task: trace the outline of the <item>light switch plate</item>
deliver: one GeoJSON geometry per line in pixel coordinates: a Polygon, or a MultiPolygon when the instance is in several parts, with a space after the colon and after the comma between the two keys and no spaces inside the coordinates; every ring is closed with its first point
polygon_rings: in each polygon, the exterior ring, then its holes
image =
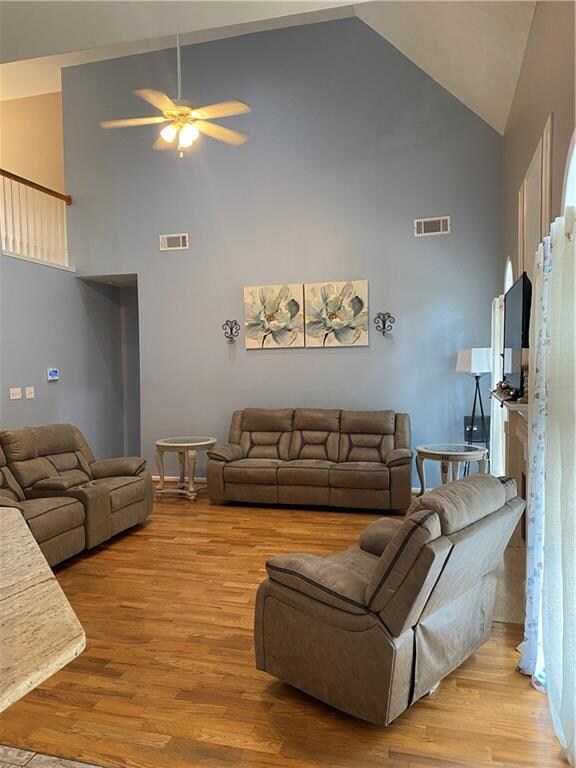
{"type": "Polygon", "coordinates": [[[9,394],[10,400],[18,400],[22,398],[22,391],[20,387],[12,387],[14,388],[10,388],[9,394]]]}
{"type": "Polygon", "coordinates": [[[47,371],[47,381],[59,381],[60,376],[59,373],[59,369],[57,368],[48,368],[47,371]]]}
{"type": "Polygon", "coordinates": [[[34,399],[35,397],[35,390],[34,386],[27,386],[25,390],[25,395],[26,399],[34,399]]]}

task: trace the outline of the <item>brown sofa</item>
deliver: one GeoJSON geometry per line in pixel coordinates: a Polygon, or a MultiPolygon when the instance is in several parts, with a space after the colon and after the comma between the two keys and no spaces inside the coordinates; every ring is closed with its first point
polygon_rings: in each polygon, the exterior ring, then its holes
{"type": "Polygon", "coordinates": [[[366,721],[387,725],[469,657],[490,636],[496,585],[496,570],[526,503],[516,495],[515,482],[478,474],[442,487],[416,500],[402,521],[383,517],[364,529],[357,546],[326,558],[301,553],[272,557],[267,563],[268,579],[262,583],[257,594],[255,622],[256,667],[331,705],[366,721]]]}
{"type": "Polygon", "coordinates": [[[317,409],[249,409],[233,413],[228,444],[219,444],[208,452],[208,494],[213,502],[231,501],[278,504],[328,505],[338,507],[405,511],[411,501],[411,477],[410,422],[409,415],[392,411],[356,411],[317,409]]]}
{"type": "Polygon", "coordinates": [[[86,549],[92,548],[124,530],[145,520],[151,512],[153,503],[153,488],[151,478],[145,467],[145,460],[138,458],[120,458],[97,461],[83,435],[76,427],[68,424],[57,424],[0,432],[0,507],[15,507],[20,509],[48,562],[54,565],[86,549]]]}

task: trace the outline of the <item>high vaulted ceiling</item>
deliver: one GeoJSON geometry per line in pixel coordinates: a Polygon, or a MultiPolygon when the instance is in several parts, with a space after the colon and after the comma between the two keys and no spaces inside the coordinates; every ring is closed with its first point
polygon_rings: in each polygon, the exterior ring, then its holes
{"type": "Polygon", "coordinates": [[[348,3],[344,0],[281,2],[274,0],[255,2],[214,2],[206,1],[172,2],[139,1],[129,2],[0,2],[0,100],[29,96],[60,90],[60,67],[174,46],[174,34],[180,31],[186,44],[278,27],[356,16],[370,26],[500,133],[504,132],[521,66],[535,7],[533,0],[468,1],[464,0],[368,2],[348,3]]]}

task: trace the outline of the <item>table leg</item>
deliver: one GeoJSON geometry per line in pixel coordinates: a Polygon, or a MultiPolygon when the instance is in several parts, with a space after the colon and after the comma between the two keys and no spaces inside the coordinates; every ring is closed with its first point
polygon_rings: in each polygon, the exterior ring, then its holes
{"type": "Polygon", "coordinates": [[[178,452],[179,464],[179,481],[177,487],[179,489],[186,489],[185,471],[186,467],[186,455],[185,451],[178,452]]]}
{"type": "Polygon", "coordinates": [[[486,458],[479,460],[478,464],[479,466],[479,472],[485,474],[487,473],[488,467],[488,463],[486,459],[486,458]]]}
{"type": "Polygon", "coordinates": [[[442,484],[444,485],[448,483],[449,479],[449,462],[442,459],[441,464],[441,472],[442,484]]]}
{"type": "Polygon", "coordinates": [[[424,462],[423,456],[417,455],[416,460],[416,464],[418,476],[420,481],[421,487],[420,493],[417,495],[421,496],[425,493],[426,489],[426,482],[424,462]]]}
{"type": "Polygon", "coordinates": [[[194,480],[195,472],[196,468],[197,452],[194,450],[188,450],[188,491],[189,499],[196,500],[197,496],[194,480]]]}
{"type": "Polygon", "coordinates": [[[165,481],[164,458],[164,453],[161,448],[157,447],[155,455],[157,468],[159,473],[159,484],[157,490],[163,490],[165,481]]]}
{"type": "Polygon", "coordinates": [[[455,481],[459,479],[460,471],[460,462],[458,461],[452,461],[451,464],[452,476],[452,480],[455,481]]]}

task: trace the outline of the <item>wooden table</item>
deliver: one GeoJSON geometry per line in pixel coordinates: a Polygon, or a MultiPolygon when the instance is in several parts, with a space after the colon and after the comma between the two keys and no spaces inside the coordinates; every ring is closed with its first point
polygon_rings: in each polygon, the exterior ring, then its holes
{"type": "Polygon", "coordinates": [[[36,687],[82,652],[86,644],[85,633],[18,509],[2,508],[0,512],[0,712],[5,709],[36,687]]]}
{"type": "Polygon", "coordinates": [[[180,437],[166,438],[156,441],[156,461],[159,473],[159,484],[156,490],[156,495],[184,495],[188,500],[195,501],[199,491],[204,489],[204,485],[199,487],[194,481],[198,449],[206,450],[216,444],[216,438],[203,436],[199,437],[190,437],[180,437]],[[180,469],[178,482],[176,487],[165,488],[164,452],[173,452],[178,453],[180,469]]]}
{"type": "Polygon", "coordinates": [[[452,480],[458,480],[460,472],[460,462],[477,461],[479,465],[479,470],[482,474],[487,472],[487,448],[468,444],[431,444],[417,447],[416,465],[421,485],[420,497],[426,490],[426,484],[424,460],[441,461],[441,471],[442,483],[446,484],[449,479],[449,469],[452,468],[452,480]]]}

